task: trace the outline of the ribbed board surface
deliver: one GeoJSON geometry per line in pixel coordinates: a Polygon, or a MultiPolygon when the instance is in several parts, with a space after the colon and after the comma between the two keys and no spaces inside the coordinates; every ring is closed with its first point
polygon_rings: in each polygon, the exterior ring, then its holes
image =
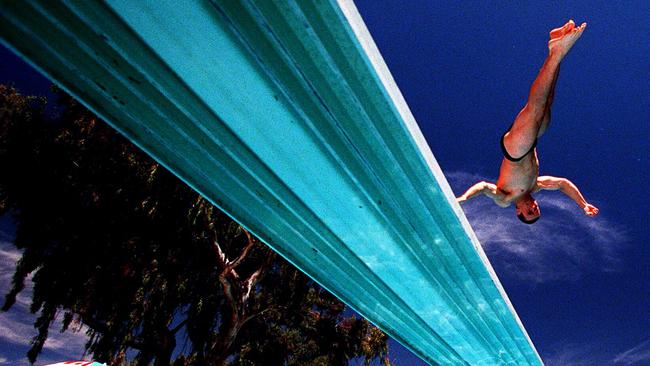
{"type": "Polygon", "coordinates": [[[22,1],[0,0],[0,35],[2,41],[83,102],[147,152],[315,280],[432,365],[538,365],[542,363],[465,218],[353,4],[349,1],[170,1],[22,1]]]}

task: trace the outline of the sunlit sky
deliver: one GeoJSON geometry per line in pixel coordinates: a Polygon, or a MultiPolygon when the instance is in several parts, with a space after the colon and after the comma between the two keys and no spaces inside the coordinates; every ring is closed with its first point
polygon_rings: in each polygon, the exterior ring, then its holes
{"type": "MultiPolygon", "coordinates": [[[[650,230],[647,168],[650,149],[650,2],[577,1],[573,2],[473,2],[356,0],[358,8],[441,167],[457,195],[478,180],[495,181],[501,157],[498,140],[523,105],[529,88],[547,53],[548,31],[572,18],[578,23],[588,22],[587,30],[562,64],[550,127],[538,144],[541,174],[564,176],[575,182],[590,202],[602,209],[598,218],[587,218],[569,199],[556,192],[538,193],[543,218],[532,227],[518,223],[513,210],[497,208],[486,198],[477,198],[463,207],[534,344],[547,365],[650,365],[650,230]]],[[[33,333],[30,316],[20,309],[0,315],[0,364],[17,364],[33,333]]],[[[49,83],[4,49],[0,49],[0,82],[12,81],[25,93],[45,94],[49,83]]],[[[0,290],[7,290],[16,256],[10,245],[12,225],[5,219],[0,222],[0,290]]],[[[57,357],[81,355],[83,340],[72,337],[51,341],[42,360],[58,361],[57,357]]],[[[391,353],[399,365],[425,365],[394,344],[391,353]]]]}

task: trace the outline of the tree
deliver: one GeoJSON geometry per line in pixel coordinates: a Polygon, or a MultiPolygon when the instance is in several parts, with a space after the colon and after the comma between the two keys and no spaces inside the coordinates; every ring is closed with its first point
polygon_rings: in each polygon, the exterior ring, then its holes
{"type": "Polygon", "coordinates": [[[57,313],[63,313],[62,331],[80,331],[82,323],[88,327],[89,343],[85,346],[95,359],[113,364],[125,363],[127,351],[135,350],[137,354],[131,362],[137,365],[280,365],[345,365],[350,358],[379,359],[388,364],[386,336],[366,321],[345,314],[343,304],[270,250],[249,233],[106,125],[72,98],[59,91],[58,105],[48,108],[45,99],[23,96],[12,88],[0,85],[0,215],[11,214],[17,224],[15,245],[24,250],[2,309],[8,311],[23,288],[26,275],[33,273],[34,287],[31,310],[39,315],[34,325],[39,331],[27,356],[33,363],[40,352],[57,313]],[[178,348],[177,340],[188,344],[178,348]]]}

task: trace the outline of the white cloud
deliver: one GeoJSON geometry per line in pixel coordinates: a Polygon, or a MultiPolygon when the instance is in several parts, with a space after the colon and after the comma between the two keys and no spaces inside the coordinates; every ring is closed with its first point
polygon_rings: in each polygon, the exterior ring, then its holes
{"type": "Polygon", "coordinates": [[[631,365],[643,364],[647,365],[650,361],[650,339],[645,341],[630,349],[620,353],[614,357],[612,362],[617,365],[622,365],[626,366],[631,365]]]}
{"type": "MultiPolygon", "coordinates": [[[[23,252],[14,247],[10,242],[6,241],[0,240],[0,296],[4,297],[4,295],[11,289],[12,279],[16,265],[23,252]]],[[[17,297],[16,301],[17,305],[28,307],[31,296],[31,287],[26,287],[17,297]]],[[[27,284],[31,278],[30,276],[26,281],[27,284]]]]}
{"type": "Polygon", "coordinates": [[[601,343],[597,345],[591,344],[588,345],[584,344],[557,344],[551,347],[555,351],[543,359],[546,366],[592,366],[609,365],[632,366],[648,365],[650,360],[650,339],[647,340],[631,348],[612,357],[611,350],[607,347],[603,347],[601,343]]]}
{"type": "Polygon", "coordinates": [[[25,314],[23,309],[16,309],[16,311],[12,311],[0,313],[0,337],[3,341],[19,345],[24,344],[29,344],[29,340],[35,335],[35,331],[31,323],[27,322],[26,319],[30,314],[25,314]]]}
{"type": "MultiPolygon", "coordinates": [[[[18,365],[29,364],[24,354],[30,346],[31,341],[38,331],[32,326],[37,315],[29,313],[29,305],[33,288],[31,276],[26,279],[25,288],[19,295],[15,304],[8,312],[0,312],[0,352],[4,344],[6,348],[11,343],[15,347],[24,349],[23,355],[20,359],[0,361],[0,365],[7,364],[18,365]]],[[[78,332],[67,331],[63,333],[60,332],[60,322],[55,319],[50,327],[48,338],[43,348],[42,354],[39,358],[39,364],[45,360],[78,359],[84,354],[84,345],[88,339],[85,333],[85,326],[78,332]]],[[[22,253],[9,242],[0,241],[0,289],[3,297],[11,287],[11,281],[17,261],[22,253]]]]}
{"type": "Polygon", "coordinates": [[[554,347],[554,352],[549,356],[544,358],[544,364],[547,366],[598,366],[612,364],[609,361],[611,355],[603,354],[603,348],[591,345],[564,344],[560,344],[554,347]]]}
{"type": "MultiPolygon", "coordinates": [[[[504,209],[497,206],[487,197],[478,197],[463,204],[463,209],[479,240],[493,262],[506,271],[505,275],[518,277],[527,281],[538,283],[556,280],[576,280],[587,273],[597,271],[616,271],[621,265],[619,253],[627,242],[625,231],[608,217],[601,207],[601,215],[594,218],[587,217],[569,198],[558,192],[541,192],[535,195],[542,210],[542,216],[538,222],[533,225],[522,224],[516,217],[512,206],[504,209]]],[[[445,174],[458,195],[478,180],[487,180],[477,174],[455,172],[445,174]]]]}
{"type": "Polygon", "coordinates": [[[43,347],[46,350],[50,350],[60,354],[67,355],[73,358],[79,359],[84,352],[84,347],[88,339],[86,335],[87,327],[83,326],[78,332],[68,331],[61,333],[60,328],[55,321],[49,331],[49,335],[43,347]]]}

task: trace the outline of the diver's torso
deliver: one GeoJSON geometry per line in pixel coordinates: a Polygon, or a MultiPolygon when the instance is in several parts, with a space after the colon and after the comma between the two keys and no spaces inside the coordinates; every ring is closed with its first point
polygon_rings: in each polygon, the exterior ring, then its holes
{"type": "Polygon", "coordinates": [[[533,192],[537,190],[537,180],[539,173],[539,164],[535,148],[531,153],[527,154],[523,159],[517,162],[513,162],[504,158],[501,165],[499,177],[496,183],[498,189],[501,193],[506,195],[505,200],[511,203],[521,196],[529,192],[533,192]]]}

